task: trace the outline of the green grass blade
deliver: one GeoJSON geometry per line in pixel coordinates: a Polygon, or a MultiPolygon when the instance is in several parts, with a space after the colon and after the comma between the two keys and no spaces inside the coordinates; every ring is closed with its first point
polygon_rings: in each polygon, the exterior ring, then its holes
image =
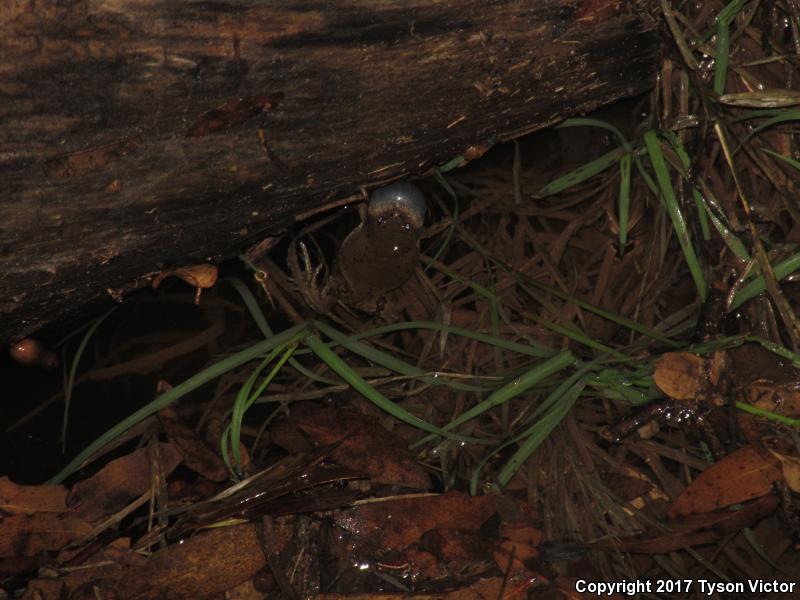
{"type": "Polygon", "coordinates": [[[356,336],[348,336],[320,321],[315,320],[313,324],[319,331],[339,345],[353,352],[378,365],[402,375],[418,378],[420,380],[433,385],[446,385],[454,389],[473,392],[482,392],[483,388],[460,383],[448,381],[444,378],[428,376],[424,371],[399,359],[392,355],[357,340],[356,336]]]}
{"type": "MultiPolygon", "coordinates": [[[[596,361],[584,364],[574,373],[548,395],[526,421],[534,421],[542,414],[547,413],[584,375],[588,371],[596,367],[596,361]]],[[[470,481],[470,495],[477,495],[481,472],[487,462],[508,448],[535,433],[540,425],[536,422],[521,433],[517,434],[494,449],[482,459],[473,471],[470,481]]]]}
{"type": "MultiPolygon", "coordinates": [[[[534,299],[537,299],[536,295],[520,281],[524,281],[536,288],[545,291],[558,297],[569,301],[596,314],[601,317],[673,347],[682,347],[683,345],[658,332],[648,328],[632,320],[600,308],[575,298],[558,289],[547,286],[540,283],[493,256],[474,241],[467,241],[494,263],[503,268],[518,279],[518,285],[534,299]]],[[[445,266],[437,263],[436,268],[450,277],[467,285],[491,301],[495,297],[490,291],[462,276],[445,266]]],[[[423,261],[431,261],[423,257],[423,261]]]]}
{"type": "MultiPolygon", "coordinates": [[[[269,338],[274,335],[258,302],[246,284],[237,278],[231,277],[224,280],[233,286],[239,294],[246,306],[257,326],[265,338],[269,338]]],[[[308,369],[292,357],[289,361],[290,366],[296,370],[305,377],[317,383],[328,385],[336,385],[335,381],[324,378],[308,369]]],[[[254,267],[250,261],[243,256],[239,257],[246,265],[254,267]]]]}
{"type": "Polygon", "coordinates": [[[537,299],[537,294],[527,286],[529,285],[539,290],[546,292],[571,303],[618,325],[674,348],[679,348],[685,345],[664,335],[633,320],[601,308],[595,305],[579,299],[556,288],[551,287],[526,277],[526,283],[519,286],[533,299],[537,299]]]}
{"type": "Polygon", "coordinates": [[[531,342],[527,345],[505,339],[500,337],[434,321],[408,321],[379,327],[362,332],[352,336],[352,340],[357,340],[410,329],[420,329],[437,331],[468,338],[512,352],[524,355],[540,358],[552,357],[557,351],[544,345],[531,342]]]}
{"type": "MultiPolygon", "coordinates": [[[[766,288],[766,284],[763,276],[759,275],[737,292],[731,305],[731,311],[739,307],[745,302],[764,292],[766,288]]],[[[796,253],[773,266],[775,278],[779,281],[800,270],[800,253],[796,253]]]]}
{"type": "Polygon", "coordinates": [[[712,223],[724,242],[735,256],[740,260],[744,262],[749,262],[751,258],[749,253],[743,242],[722,223],[706,205],[707,213],[712,223]]]}
{"type": "Polygon", "coordinates": [[[236,476],[236,470],[230,460],[230,438],[231,424],[229,423],[224,429],[220,438],[220,454],[231,476],[236,476]]]}
{"type": "Polygon", "coordinates": [[[463,155],[457,155],[457,156],[448,161],[444,164],[437,168],[438,171],[445,173],[458,168],[468,163],[463,155]]]}
{"type": "Polygon", "coordinates": [[[727,74],[729,63],[730,37],[730,31],[728,22],[724,19],[718,19],[717,24],[717,38],[716,57],[714,79],[714,90],[717,95],[723,95],[726,87],[727,74]]]}
{"type": "Polygon", "coordinates": [[[542,418],[531,429],[531,433],[500,471],[497,477],[498,485],[505,487],[520,467],[534,452],[564,418],[580,396],[586,384],[581,380],[573,384],[542,418]]]}
{"type": "MultiPolygon", "coordinates": [[[[533,367],[494,392],[484,400],[463,413],[446,425],[443,429],[448,431],[479,415],[496,406],[503,404],[525,392],[545,379],[561,370],[575,364],[575,357],[566,349],[548,360],[533,367]]],[[[433,440],[435,436],[427,436],[411,445],[412,450],[433,440]]]]}
{"type": "Polygon", "coordinates": [[[716,24],[722,22],[730,24],[743,9],[748,0],[732,0],[719,12],[715,19],[716,24]]]}
{"type": "Polygon", "coordinates": [[[246,284],[237,278],[227,278],[223,280],[232,285],[239,294],[246,306],[257,326],[265,338],[271,338],[274,334],[267,321],[256,299],[246,284]]]}
{"type": "Polygon", "coordinates": [[[659,188],[646,169],[643,164],[638,152],[634,154],[634,162],[640,175],[655,197],[659,197],[659,188]]]}
{"type": "Polygon", "coordinates": [[[800,163],[796,160],[778,153],[766,148],[761,148],[761,151],[782,161],[799,171],[800,171],[800,163]]]}
{"type": "Polygon", "coordinates": [[[796,368],[800,368],[800,353],[795,352],[775,342],[756,336],[746,336],[745,341],[759,344],[764,348],[773,353],[792,362],[793,366],[796,368]]]}
{"type": "Polygon", "coordinates": [[[620,360],[630,360],[629,356],[595,340],[582,332],[572,327],[561,325],[542,319],[538,321],[540,325],[568,338],[587,347],[595,350],[603,354],[611,355],[620,360]]]}
{"type": "Polygon", "coordinates": [[[745,343],[755,343],[760,345],[767,350],[775,354],[792,362],[793,366],[800,368],[800,353],[795,352],[779,344],[757,336],[738,335],[718,338],[711,341],[692,346],[689,351],[697,355],[707,354],[722,349],[726,349],[740,346],[745,343]]]}
{"type": "Polygon", "coordinates": [[[225,449],[225,456],[229,453],[233,456],[234,464],[233,475],[239,475],[241,467],[241,456],[239,451],[241,420],[245,411],[244,407],[249,399],[250,393],[257,380],[258,376],[285,346],[281,345],[273,350],[259,363],[239,390],[235,398],[230,422],[224,432],[224,437],[230,442],[230,447],[225,449]]]}
{"type": "Polygon", "coordinates": [[[539,190],[533,197],[540,199],[560,192],[577,185],[606,170],[618,162],[626,152],[622,146],[603,155],[552,181],[539,190]]]}
{"type": "Polygon", "coordinates": [[[310,335],[304,340],[314,353],[347,383],[382,410],[407,424],[427,432],[460,441],[479,441],[478,439],[449,433],[415,416],[388,399],[366,381],[315,335],[310,335]]]}
{"type": "Polygon", "coordinates": [[[440,169],[434,169],[434,177],[436,180],[445,190],[451,197],[455,201],[458,197],[457,193],[448,179],[444,176],[440,169]]]}
{"type": "Polygon", "coordinates": [[[700,195],[700,200],[705,211],[715,228],[724,242],[735,256],[740,260],[744,262],[748,262],[752,259],[747,249],[741,241],[714,213],[707,204],[704,198],[700,195]]]}
{"type": "Polygon", "coordinates": [[[604,129],[616,136],[620,143],[627,153],[631,153],[632,147],[629,141],[617,127],[605,121],[589,118],[569,118],[555,127],[557,128],[584,127],[595,127],[604,129]]]}
{"type": "Polygon", "coordinates": [[[240,451],[241,431],[244,414],[255,402],[269,385],[303,339],[307,334],[306,330],[299,332],[294,338],[285,344],[274,348],[253,372],[237,394],[232,411],[230,427],[230,438],[231,450],[234,460],[237,474],[241,474],[241,455],[240,451]],[[275,363],[270,371],[255,390],[253,390],[260,374],[281,353],[280,359],[275,363]]]}
{"type": "Polygon", "coordinates": [[[690,158],[679,137],[673,131],[665,131],[664,135],[674,150],[680,161],[683,168],[682,178],[692,187],[692,192],[697,210],[698,219],[704,240],[709,241],[711,238],[708,220],[706,203],[699,191],[693,186],[691,181],[687,174],[691,164],[690,158]]]}
{"type": "MultiPolygon", "coordinates": [[[[456,271],[441,263],[435,262],[431,259],[426,257],[422,257],[423,262],[425,262],[429,265],[434,265],[437,270],[445,274],[452,279],[462,283],[484,297],[490,302],[497,302],[495,294],[487,288],[462,275],[456,271]]],[[[482,247],[476,247],[484,256],[488,255],[482,247]]]]}
{"type": "MultiPolygon", "coordinates": [[[[451,213],[444,204],[444,203],[437,198],[439,204],[446,216],[451,221],[444,238],[439,246],[433,256],[433,260],[437,260],[444,254],[451,243],[455,232],[460,208],[459,204],[458,195],[438,169],[435,172],[435,178],[440,185],[446,190],[453,200],[454,204],[454,209],[451,213]]],[[[427,264],[422,271],[426,272],[431,268],[431,264],[427,264]]]]}
{"type": "Polygon", "coordinates": [[[747,139],[754,137],[763,131],[773,126],[778,124],[800,120],[800,110],[796,109],[779,109],[781,110],[758,111],[753,111],[745,117],[741,117],[736,120],[742,120],[767,116],[762,113],[767,112],[773,116],[760,124],[751,132],[748,134],[747,139]]]}
{"type": "Polygon", "coordinates": [[[235,354],[229,356],[215,364],[201,371],[173,388],[138,410],[100,436],[50,479],[47,483],[59,483],[75,472],[88,459],[110,442],[136,424],[194,390],[231,370],[259,357],[277,347],[285,344],[304,329],[305,325],[297,325],[235,354]]]}
{"type": "Polygon", "coordinates": [[[701,202],[706,213],[725,244],[738,259],[746,263],[751,259],[750,254],[743,242],[732,232],[728,226],[718,214],[723,217],[719,202],[715,197],[713,193],[707,185],[701,182],[703,193],[698,197],[701,202]]]}
{"type": "Polygon", "coordinates": [[[735,123],[747,120],[762,118],[775,117],[786,111],[784,109],[756,109],[752,110],[746,111],[740,115],[729,120],[735,123]]]}
{"type": "Polygon", "coordinates": [[[792,427],[796,429],[800,429],[800,419],[792,418],[762,409],[747,403],[740,401],[736,401],[735,405],[739,410],[783,424],[792,427]]]}
{"type": "Polygon", "coordinates": [[[616,368],[608,368],[594,374],[587,380],[587,384],[596,390],[602,397],[636,406],[645,405],[656,399],[665,397],[663,393],[655,384],[651,375],[644,373],[642,367],[633,372],[626,371],[616,368]]]}
{"type": "Polygon", "coordinates": [[[69,374],[65,383],[64,398],[65,399],[61,433],[62,452],[66,452],[66,438],[67,434],[69,413],[71,405],[71,399],[78,366],[84,352],[89,341],[102,323],[116,308],[115,306],[104,313],[92,323],[84,335],[80,343],[70,367],[69,374]]]}
{"type": "Polygon", "coordinates": [[[620,183],[618,201],[618,212],[619,234],[620,252],[622,252],[627,242],[627,234],[631,199],[630,195],[631,183],[631,179],[632,157],[630,153],[626,153],[620,160],[619,164],[620,170],[620,183]]]}
{"type": "Polygon", "coordinates": [[[702,301],[706,301],[707,289],[701,267],[694,250],[686,223],[673,191],[665,160],[655,130],[650,130],[644,134],[644,140],[661,192],[660,196],[670,217],[692,277],[702,301]]]}

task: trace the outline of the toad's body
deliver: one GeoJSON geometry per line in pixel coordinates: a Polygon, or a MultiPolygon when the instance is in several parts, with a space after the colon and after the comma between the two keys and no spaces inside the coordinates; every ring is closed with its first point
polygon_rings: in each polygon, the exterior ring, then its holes
{"type": "Polygon", "coordinates": [[[419,261],[418,242],[424,221],[426,206],[424,195],[417,187],[408,182],[396,182],[373,192],[361,224],[346,237],[340,248],[337,259],[338,269],[333,281],[335,292],[344,304],[371,313],[379,311],[385,294],[403,285],[414,273],[419,261]]]}

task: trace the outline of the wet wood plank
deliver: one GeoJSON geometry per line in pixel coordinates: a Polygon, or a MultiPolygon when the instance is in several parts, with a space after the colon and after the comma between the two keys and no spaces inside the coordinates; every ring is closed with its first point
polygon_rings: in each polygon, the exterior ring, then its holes
{"type": "Polygon", "coordinates": [[[227,256],[267,232],[279,230],[299,214],[391,178],[422,174],[459,156],[476,156],[492,145],[651,87],[659,56],[656,26],[638,1],[512,0],[382,0],[317,1],[185,0],[12,1],[0,17],[0,340],[14,340],[73,312],[142,274],[160,268],[227,256]]]}

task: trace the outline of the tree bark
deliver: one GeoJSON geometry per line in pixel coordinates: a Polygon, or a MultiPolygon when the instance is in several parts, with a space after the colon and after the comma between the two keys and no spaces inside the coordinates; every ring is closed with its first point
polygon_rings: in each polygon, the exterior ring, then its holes
{"type": "Polygon", "coordinates": [[[295,216],[357,192],[359,188],[403,176],[417,176],[449,161],[476,157],[492,145],[650,88],[658,65],[658,36],[655,22],[638,1],[548,0],[350,0],[345,1],[169,0],[10,0],[0,15],[0,342],[24,336],[149,271],[228,256],[248,243],[289,224],[295,216]]]}

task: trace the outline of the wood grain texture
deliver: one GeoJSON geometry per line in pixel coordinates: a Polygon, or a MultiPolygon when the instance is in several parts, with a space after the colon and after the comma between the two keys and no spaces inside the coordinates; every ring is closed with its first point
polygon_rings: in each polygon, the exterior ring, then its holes
{"type": "Polygon", "coordinates": [[[554,0],[351,0],[347,1],[165,0],[9,0],[0,19],[0,341],[19,338],[151,270],[226,256],[259,236],[287,225],[294,215],[356,192],[360,187],[402,176],[421,174],[473,148],[483,148],[651,87],[658,61],[658,35],[641,2],[554,0]],[[258,137],[262,127],[268,153],[258,137]]]}

